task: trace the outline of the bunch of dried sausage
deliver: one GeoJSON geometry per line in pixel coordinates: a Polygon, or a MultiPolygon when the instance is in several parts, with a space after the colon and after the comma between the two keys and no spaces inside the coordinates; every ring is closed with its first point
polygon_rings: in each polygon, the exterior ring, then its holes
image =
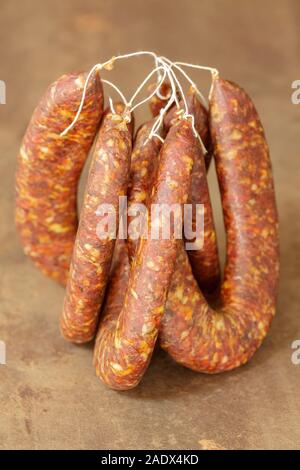
{"type": "Polygon", "coordinates": [[[261,122],[250,98],[243,89],[213,72],[208,111],[192,86],[184,97],[170,60],[162,62],[167,73],[150,96],[151,119],[139,127],[135,134],[132,114],[126,103],[113,102],[104,110],[103,88],[98,67],[87,73],[64,75],[49,87],[33,114],[21,146],[16,175],[16,223],[25,252],[44,274],[67,286],[61,319],[61,330],[64,337],[75,343],[84,343],[95,339],[94,362],[97,375],[111,388],[121,390],[133,388],[139,383],[149,364],[156,342],[178,363],[199,372],[214,373],[230,370],[246,363],[260,346],[268,331],[275,312],[279,267],[278,222],[269,152],[261,122]],[[203,207],[204,239],[198,249],[188,250],[184,237],[176,237],[175,221],[167,238],[149,236],[155,223],[162,229],[164,218],[154,219],[151,210],[144,219],[144,236],[132,230],[125,239],[117,235],[119,227],[105,238],[98,236],[97,227],[102,217],[97,208],[110,206],[119,220],[121,196],[127,196],[127,224],[134,226],[133,215],[135,204],[142,204],[148,208],[158,205],[192,205],[193,221],[198,206],[203,207]],[[217,241],[207,179],[210,157],[214,158],[221,197],[227,241],[225,271],[221,282],[217,241]],[[80,176],[91,148],[92,156],[80,217],[77,213],[77,189],[80,176]]]}

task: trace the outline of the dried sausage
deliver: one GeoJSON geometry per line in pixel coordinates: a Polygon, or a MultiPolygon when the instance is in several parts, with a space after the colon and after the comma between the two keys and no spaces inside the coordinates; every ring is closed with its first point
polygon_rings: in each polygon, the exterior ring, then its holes
{"type": "Polygon", "coordinates": [[[173,294],[169,295],[161,331],[161,343],[164,349],[178,362],[196,371],[214,373],[230,370],[247,362],[261,344],[268,331],[275,312],[279,265],[278,222],[269,154],[263,130],[258,115],[250,98],[239,86],[215,76],[210,101],[210,124],[214,145],[214,155],[221,194],[227,239],[227,257],[224,280],[221,287],[220,306],[215,310],[210,307],[197,286],[189,265],[186,254],[181,247],[170,290],[173,294]]]}
{"type": "MultiPolygon", "coordinates": [[[[161,85],[159,91],[161,96],[166,98],[164,99],[160,98],[158,94],[157,93],[149,99],[149,106],[152,116],[154,117],[158,116],[161,110],[167,103],[168,97],[169,99],[171,89],[170,84],[166,81],[164,81],[161,85]]],[[[157,84],[151,84],[148,89],[149,94],[150,94],[154,91],[157,86],[157,84]]]]}
{"type": "MultiPolygon", "coordinates": [[[[204,209],[204,245],[198,249],[189,251],[189,257],[192,267],[194,275],[203,293],[210,298],[216,296],[220,282],[220,272],[218,254],[212,209],[210,201],[209,193],[205,171],[203,171],[203,154],[200,150],[194,163],[189,194],[188,203],[193,205],[193,214],[192,227],[194,231],[196,226],[195,213],[197,204],[202,204],[201,209],[204,209]]],[[[131,174],[128,192],[128,210],[135,204],[140,203],[147,205],[148,199],[152,186],[158,161],[158,156],[161,143],[159,139],[153,138],[149,141],[148,137],[154,121],[149,121],[140,127],[135,138],[131,160],[131,174]]],[[[138,239],[136,232],[133,238],[129,232],[128,237],[128,246],[129,256],[132,261],[138,239]]],[[[168,120],[170,126],[177,122],[174,115],[172,120],[168,120]]],[[[132,227],[132,218],[129,214],[128,219],[128,225],[132,227]]],[[[192,113],[197,104],[190,108],[192,113]]],[[[199,120],[195,121],[198,125],[199,130],[200,126],[199,120]]],[[[177,121],[181,116],[177,115],[177,121]]],[[[189,241],[195,243],[195,239],[189,241]]],[[[137,225],[136,230],[141,228],[137,225]]]]}
{"type": "Polygon", "coordinates": [[[97,326],[99,311],[103,300],[116,239],[116,233],[107,233],[107,237],[99,237],[98,225],[107,215],[96,213],[103,203],[112,207],[106,206],[108,211],[114,211],[117,221],[119,212],[119,197],[126,195],[129,176],[131,150],[132,146],[132,125],[127,123],[123,115],[124,108],[120,105],[114,105],[115,113],[107,111],[104,117],[96,142],[88,177],[78,231],[76,237],[71,263],[70,272],[61,320],[61,330],[65,338],[73,342],[80,343],[89,341],[94,337],[97,326]]]}
{"type": "Polygon", "coordinates": [[[74,117],[79,106],[87,73],[77,73],[64,75],[51,85],[35,110],[22,142],[18,162],[16,178],[16,223],[25,252],[44,273],[59,282],[65,285],[78,223],[77,216],[77,188],[79,178],[99,125],[103,109],[103,92],[99,75],[95,72],[91,77],[88,84],[83,108],[78,120],[72,129],[64,136],[59,135],[70,123],[74,117]]]}
{"type": "MultiPolygon", "coordinates": [[[[194,244],[194,250],[187,250],[193,273],[204,295],[211,299],[217,296],[220,284],[220,270],[217,241],[214,223],[212,208],[209,195],[209,190],[207,182],[205,169],[202,162],[203,158],[203,152],[199,152],[198,158],[195,159],[190,187],[188,203],[192,205],[192,229],[195,234],[196,227],[196,211],[204,220],[204,236],[190,240],[188,242],[194,244]],[[199,248],[196,247],[198,242],[199,248]],[[202,207],[198,206],[202,203],[202,207]]],[[[198,99],[194,89],[190,88],[186,98],[187,106],[190,114],[194,116],[195,127],[203,142],[208,151],[204,157],[206,170],[208,170],[210,164],[212,153],[210,131],[209,133],[208,112],[198,99]]],[[[168,130],[182,116],[184,108],[184,103],[180,102],[180,111],[175,106],[167,113],[163,123],[168,130]]]]}
{"type": "MultiPolygon", "coordinates": [[[[209,128],[209,118],[207,109],[202,104],[197,97],[197,93],[191,86],[187,93],[186,100],[187,106],[189,113],[194,116],[195,127],[207,151],[205,155],[205,160],[206,168],[208,171],[212,156],[212,149],[211,138],[209,128]]],[[[183,113],[185,109],[185,105],[183,101],[179,102],[180,107],[179,111],[174,105],[171,109],[166,115],[164,119],[164,125],[168,130],[177,118],[183,113]]]]}
{"type": "MultiPolygon", "coordinates": [[[[173,274],[179,243],[172,230],[170,239],[154,239],[149,232],[147,238],[140,238],[137,250],[129,275],[129,279],[124,301],[119,305],[120,309],[111,311],[109,301],[104,310],[104,315],[99,327],[94,354],[94,361],[97,375],[108,385],[113,388],[123,390],[132,388],[139,383],[149,363],[156,341],[165,305],[166,298],[171,278],[173,274]]],[[[191,125],[188,120],[183,120],[172,127],[169,132],[160,154],[159,164],[149,203],[151,208],[153,204],[184,204],[187,200],[194,157],[199,144],[192,131],[191,125]]],[[[150,216],[148,222],[148,230],[151,231],[154,221],[150,216]]]]}
{"type": "Polygon", "coordinates": [[[220,284],[220,270],[218,248],[213,214],[206,175],[206,172],[210,165],[212,153],[207,111],[197,98],[195,91],[191,88],[187,96],[187,102],[189,111],[194,117],[195,128],[200,136],[204,145],[209,150],[204,156],[202,149],[199,153],[194,164],[189,195],[188,203],[192,205],[193,210],[192,219],[192,228],[195,234],[196,226],[196,216],[198,205],[202,204],[200,215],[203,215],[204,222],[203,241],[201,237],[188,240],[196,245],[194,250],[188,250],[188,255],[194,276],[202,292],[207,298],[212,299],[217,296],[220,284]],[[203,245],[196,247],[198,242],[203,242],[203,245]],[[205,165],[202,164],[204,159],[205,165]]]}
{"type": "MultiPolygon", "coordinates": [[[[130,181],[128,189],[128,225],[129,231],[127,240],[129,257],[131,261],[133,260],[141,231],[142,228],[140,224],[135,223],[135,217],[131,215],[131,211],[136,204],[143,204],[144,207],[148,207],[149,199],[156,174],[158,165],[158,158],[162,143],[158,138],[153,137],[149,140],[149,135],[155,120],[151,120],[140,126],[135,137],[131,158],[130,181]]],[[[164,130],[159,133],[164,137],[164,130]]]]}

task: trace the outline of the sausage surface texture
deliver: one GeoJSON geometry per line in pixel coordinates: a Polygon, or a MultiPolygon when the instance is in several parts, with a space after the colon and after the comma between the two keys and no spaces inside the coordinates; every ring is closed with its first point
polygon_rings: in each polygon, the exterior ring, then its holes
{"type": "Polygon", "coordinates": [[[187,242],[194,244],[194,249],[188,250],[188,255],[194,276],[203,294],[209,298],[214,298],[218,293],[220,285],[220,270],[218,248],[212,207],[210,199],[209,190],[206,173],[210,165],[212,155],[211,144],[211,139],[208,120],[208,113],[197,97],[194,91],[190,89],[186,99],[189,111],[194,117],[195,127],[204,145],[208,151],[204,156],[202,148],[195,160],[193,169],[189,194],[188,202],[192,207],[192,229],[195,234],[196,228],[196,213],[203,217],[204,226],[203,229],[203,239],[195,237],[187,242]],[[201,208],[198,204],[202,204],[201,208]]]}
{"type": "MultiPolygon", "coordinates": [[[[150,131],[154,121],[149,121],[140,127],[137,132],[134,143],[131,160],[130,183],[128,189],[128,207],[129,215],[133,205],[141,203],[149,207],[149,200],[159,161],[159,151],[162,144],[160,140],[155,138],[148,139],[150,131]]],[[[119,266],[114,272],[113,280],[109,288],[109,291],[106,308],[107,311],[118,311],[118,305],[123,304],[128,280],[128,276],[124,275],[123,270],[128,271],[129,262],[127,253],[122,253],[119,266]]],[[[193,181],[196,159],[199,163],[202,176],[199,187],[198,202],[204,204],[205,212],[212,217],[212,212],[205,173],[203,154],[200,145],[196,154],[191,177],[193,181]]],[[[130,263],[133,262],[141,231],[140,224],[133,228],[139,229],[138,234],[135,230],[129,232],[127,241],[130,263]]],[[[202,266],[203,274],[200,284],[207,295],[207,288],[211,279],[209,275],[212,270],[205,270],[202,266]]],[[[207,265],[212,260],[210,247],[206,242],[206,251],[203,252],[203,258],[200,262],[207,260],[207,265]]],[[[213,220],[208,218],[205,235],[207,238],[208,228],[213,226],[213,220]]],[[[128,215],[128,227],[130,227],[133,217],[128,215]]],[[[218,257],[216,256],[212,265],[218,266],[218,257]]],[[[168,293],[168,297],[174,295],[171,288],[168,293]]],[[[191,186],[189,189],[189,198],[190,196],[191,186]]],[[[178,117],[176,122],[181,122],[178,117]]],[[[174,118],[173,125],[176,121],[174,118]]]]}
{"type": "MultiPolygon", "coordinates": [[[[161,110],[167,103],[169,96],[170,98],[171,92],[171,88],[170,84],[166,81],[164,81],[161,85],[159,89],[160,97],[159,96],[157,93],[150,98],[149,102],[149,106],[152,116],[154,117],[158,116],[161,110]],[[164,99],[162,98],[161,97],[164,97],[164,99]]],[[[151,84],[148,88],[149,95],[154,91],[157,85],[158,84],[151,84]]]]}
{"type": "Polygon", "coordinates": [[[136,133],[131,157],[130,180],[128,188],[128,234],[127,241],[129,257],[131,261],[133,260],[142,228],[141,224],[136,223],[136,214],[131,214],[131,210],[135,207],[138,208],[141,203],[145,208],[149,206],[149,199],[156,174],[158,165],[158,158],[162,143],[156,136],[149,139],[149,135],[154,122],[154,120],[151,120],[140,126],[136,133]]]}
{"type": "Polygon", "coordinates": [[[25,253],[44,274],[63,284],[66,283],[72,251],[78,224],[77,213],[77,188],[80,175],[97,131],[103,111],[103,94],[101,82],[98,72],[91,76],[87,88],[83,109],[74,127],[64,136],[59,135],[72,121],[79,106],[87,73],[73,73],[61,77],[49,87],[34,112],[23,139],[18,159],[16,177],[16,224],[25,253]]]}
{"type": "Polygon", "coordinates": [[[215,373],[233,369],[247,362],[261,344],[267,333],[275,313],[279,266],[278,221],[274,192],[271,166],[267,144],[259,118],[252,102],[244,90],[232,83],[216,77],[213,84],[210,102],[210,123],[214,147],[214,154],[222,201],[227,241],[227,256],[224,279],[221,287],[220,306],[216,309],[211,308],[198,288],[190,268],[185,251],[181,248],[170,290],[173,294],[169,295],[161,331],[161,345],[178,362],[198,372],[215,373]]]}
{"type": "MultiPolygon", "coordinates": [[[[198,98],[195,90],[191,86],[186,96],[186,102],[189,114],[193,114],[194,118],[195,127],[207,151],[205,155],[205,162],[206,168],[208,171],[212,156],[212,148],[210,132],[209,127],[209,115],[207,110],[198,98]]],[[[171,126],[185,110],[185,105],[183,101],[179,102],[180,107],[179,111],[175,105],[170,110],[165,116],[164,121],[164,125],[168,130],[171,126]]],[[[153,108],[150,107],[150,108],[153,113],[153,108]]]]}
{"type": "Polygon", "coordinates": [[[61,330],[64,337],[69,340],[76,343],[82,343],[90,341],[95,336],[99,313],[107,284],[117,233],[108,233],[106,237],[99,237],[98,224],[103,222],[103,217],[106,210],[100,215],[98,211],[102,204],[109,204],[108,211],[115,214],[118,222],[119,214],[119,197],[126,195],[129,176],[132,141],[132,132],[131,125],[126,123],[123,116],[123,107],[115,104],[116,115],[108,111],[104,116],[94,149],[85,192],[78,231],[75,242],[61,321],[61,330]]]}
{"type": "MultiPolygon", "coordinates": [[[[186,102],[189,114],[193,115],[195,128],[208,152],[204,155],[201,151],[195,160],[193,169],[188,201],[192,208],[192,229],[195,234],[196,228],[196,213],[199,217],[203,217],[204,222],[203,237],[195,238],[188,240],[189,243],[193,243],[193,249],[187,250],[193,273],[204,295],[213,300],[218,294],[220,283],[220,270],[217,241],[212,208],[209,195],[209,190],[206,177],[206,172],[209,168],[212,156],[212,147],[209,126],[209,119],[208,112],[199,100],[194,89],[191,86],[186,97],[186,102]],[[205,168],[203,168],[203,157],[205,161],[205,168]],[[202,207],[198,206],[202,203],[202,207]]],[[[164,119],[164,126],[167,131],[177,121],[181,119],[185,108],[183,101],[181,101],[179,110],[175,105],[167,113],[164,119]]],[[[155,101],[156,107],[150,105],[150,109],[154,117],[156,109],[160,110],[165,103],[156,96],[155,101]]],[[[137,176],[142,180],[142,175],[137,176]]],[[[147,180],[146,185],[149,184],[147,180]]]]}
{"type": "MultiPolygon", "coordinates": [[[[119,309],[111,307],[109,292],[108,299],[99,327],[94,354],[94,361],[97,375],[111,388],[122,390],[133,388],[139,383],[150,361],[156,341],[165,305],[168,290],[173,273],[180,240],[176,239],[171,229],[171,239],[153,238],[150,233],[152,224],[158,222],[149,217],[148,222],[148,237],[140,238],[134,260],[130,270],[127,288],[124,301],[120,302],[119,309]]],[[[185,120],[171,127],[161,151],[158,168],[149,203],[151,208],[153,204],[171,204],[176,203],[182,206],[187,200],[193,162],[198,149],[199,142],[195,138],[189,121],[185,120]]]]}

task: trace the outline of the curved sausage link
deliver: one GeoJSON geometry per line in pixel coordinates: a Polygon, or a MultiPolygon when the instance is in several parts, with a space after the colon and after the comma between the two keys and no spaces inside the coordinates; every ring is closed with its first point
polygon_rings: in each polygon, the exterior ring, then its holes
{"type": "MultiPolygon", "coordinates": [[[[136,254],[130,272],[125,298],[119,311],[116,309],[110,310],[110,302],[106,305],[103,318],[100,323],[94,354],[94,361],[97,375],[111,388],[122,390],[133,388],[139,383],[149,363],[156,341],[165,305],[166,298],[169,286],[173,273],[180,240],[175,239],[171,232],[171,239],[153,239],[150,234],[152,221],[150,216],[148,222],[148,238],[140,238],[136,254]]],[[[160,154],[159,165],[150,200],[150,207],[154,204],[186,204],[193,162],[198,150],[198,142],[194,136],[189,122],[185,120],[173,126],[168,135],[160,154]]]]}
{"type": "Polygon", "coordinates": [[[220,283],[220,269],[218,248],[214,220],[206,174],[210,164],[212,155],[211,144],[211,138],[209,130],[208,117],[208,113],[197,97],[194,91],[191,88],[187,96],[187,102],[190,113],[194,115],[194,120],[196,129],[208,151],[204,156],[202,149],[195,161],[192,176],[188,202],[193,207],[192,222],[192,228],[195,234],[196,228],[196,219],[197,205],[202,203],[204,223],[203,244],[197,248],[197,243],[203,239],[194,239],[188,241],[194,243],[196,249],[192,250],[188,250],[188,255],[194,276],[203,294],[209,299],[215,298],[218,294],[220,283]],[[203,166],[203,159],[205,163],[203,166]]]}
{"type": "MultiPolygon", "coordinates": [[[[170,84],[166,81],[164,81],[161,85],[159,91],[162,97],[165,97],[165,99],[160,98],[157,93],[149,99],[149,106],[152,116],[154,117],[158,116],[162,108],[166,105],[171,93],[171,88],[170,84]]],[[[154,83],[148,87],[148,88],[149,95],[154,91],[158,84],[154,83]]]]}
{"type": "Polygon", "coordinates": [[[16,178],[16,222],[25,254],[29,256],[43,273],[61,283],[66,283],[73,246],[78,225],[77,212],[77,188],[79,178],[99,125],[103,110],[103,92],[99,75],[95,72],[88,82],[85,102],[81,113],[74,127],[63,138],[59,135],[71,122],[78,109],[87,75],[86,73],[75,73],[62,76],[49,87],[34,112],[23,139],[18,160],[16,178]]]}
{"type": "MultiPolygon", "coordinates": [[[[205,163],[207,171],[208,171],[211,162],[212,154],[212,146],[210,133],[209,126],[209,115],[207,110],[199,100],[196,91],[191,87],[190,87],[186,96],[186,101],[189,113],[194,116],[195,127],[207,151],[205,155],[205,163]]],[[[175,122],[185,109],[185,105],[183,101],[179,103],[180,105],[180,111],[174,105],[166,115],[164,119],[164,125],[168,130],[174,122],[175,122]]]]}
{"type": "Polygon", "coordinates": [[[218,295],[221,280],[220,277],[220,269],[218,248],[212,206],[211,204],[203,153],[201,149],[195,162],[192,175],[191,184],[188,203],[192,205],[193,210],[192,217],[192,225],[193,233],[197,233],[197,214],[203,217],[204,226],[203,229],[203,239],[195,237],[191,240],[186,241],[194,244],[194,249],[188,251],[188,256],[192,269],[193,274],[197,282],[205,297],[213,299],[218,295]]]}
{"type": "Polygon", "coordinates": [[[115,238],[114,234],[106,238],[99,238],[97,231],[98,223],[103,222],[102,215],[96,213],[101,204],[110,204],[116,215],[118,221],[119,201],[119,196],[126,195],[129,175],[132,141],[131,126],[126,123],[123,117],[123,107],[115,105],[116,115],[109,112],[104,116],[94,150],[84,197],[79,226],[75,242],[61,321],[61,328],[63,336],[72,342],[81,343],[89,341],[95,336],[99,312],[103,299],[115,244],[115,238]]]}
{"type": "Polygon", "coordinates": [[[161,345],[178,362],[199,372],[215,373],[233,369],[247,362],[261,344],[267,333],[275,312],[279,265],[278,223],[269,153],[262,126],[253,104],[247,94],[236,85],[220,78],[214,78],[211,97],[210,122],[213,139],[217,173],[221,192],[227,239],[227,257],[224,281],[221,288],[220,305],[215,311],[210,307],[197,287],[188,264],[186,253],[181,249],[171,288],[173,295],[169,296],[161,332],[161,345]]]}
{"type": "MultiPolygon", "coordinates": [[[[211,203],[210,200],[205,168],[203,168],[203,152],[199,152],[198,156],[195,160],[193,169],[188,201],[192,206],[192,229],[195,234],[196,228],[196,211],[204,218],[204,237],[203,238],[189,240],[189,243],[193,243],[195,249],[187,251],[194,275],[204,295],[209,299],[214,299],[218,294],[220,283],[220,269],[217,240],[211,203]],[[202,204],[204,214],[200,212],[199,204],[202,204]],[[202,242],[199,247],[197,249],[197,242],[202,242]]],[[[198,99],[196,93],[193,88],[190,88],[186,98],[189,113],[194,116],[195,127],[203,142],[208,151],[204,157],[206,170],[208,170],[211,161],[212,153],[211,137],[209,131],[208,112],[198,99]]],[[[179,119],[184,109],[184,102],[180,103],[181,110],[178,111],[175,106],[165,115],[164,124],[167,130],[179,119]]],[[[143,183],[142,175],[137,175],[136,179],[140,179],[140,186],[149,185],[149,178],[143,183]]],[[[144,157],[139,164],[141,165],[148,159],[144,157]]],[[[156,96],[156,107],[158,107],[159,98],[156,96]]],[[[152,113],[157,109],[150,106],[152,113]]],[[[146,148],[143,155],[147,154],[146,148]]],[[[164,103],[160,99],[162,107],[164,103]]],[[[152,162],[153,157],[149,156],[152,162]]]]}
{"type": "MultiPolygon", "coordinates": [[[[128,189],[128,225],[129,231],[127,241],[130,262],[132,262],[134,257],[142,227],[134,221],[136,217],[129,212],[134,208],[134,205],[143,204],[144,207],[148,207],[150,197],[158,166],[158,158],[162,143],[158,138],[153,137],[149,140],[149,135],[154,122],[153,119],[140,126],[136,133],[131,158],[130,181],[128,189]]],[[[143,215],[137,214],[141,217],[143,215]]]]}

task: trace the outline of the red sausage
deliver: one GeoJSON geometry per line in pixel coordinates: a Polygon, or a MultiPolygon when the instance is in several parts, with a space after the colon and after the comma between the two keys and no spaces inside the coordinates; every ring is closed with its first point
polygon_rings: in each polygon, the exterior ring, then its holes
{"type": "MultiPolygon", "coordinates": [[[[212,146],[210,133],[209,128],[209,117],[208,112],[206,109],[197,97],[196,92],[191,86],[186,97],[186,101],[188,109],[188,112],[194,116],[195,127],[207,151],[205,155],[205,159],[206,169],[208,170],[211,161],[212,155],[212,146]]],[[[174,105],[166,115],[164,119],[164,125],[168,130],[171,126],[185,110],[185,106],[183,100],[180,103],[180,111],[174,105]]]]}
{"type": "MultiPolygon", "coordinates": [[[[149,99],[149,106],[152,116],[154,117],[158,116],[161,110],[167,103],[170,96],[171,90],[170,84],[166,81],[164,81],[160,87],[159,91],[161,96],[166,98],[164,99],[160,98],[158,94],[157,93],[149,99]]],[[[154,92],[157,86],[157,84],[151,84],[148,89],[149,95],[154,92]]]]}
{"type": "MultiPolygon", "coordinates": [[[[129,257],[131,261],[133,260],[139,239],[141,227],[137,222],[136,214],[130,214],[135,206],[141,204],[148,208],[152,188],[155,180],[158,166],[158,158],[162,143],[158,138],[153,137],[149,140],[149,135],[155,120],[151,120],[140,126],[135,137],[131,159],[130,180],[128,191],[128,227],[129,231],[127,240],[129,257]]],[[[165,133],[161,131],[161,137],[165,133]]]]}
{"type": "Polygon", "coordinates": [[[16,181],[16,222],[25,254],[29,256],[43,273],[61,283],[66,283],[73,246],[78,225],[77,214],[77,188],[79,178],[99,125],[103,110],[103,92],[99,76],[97,72],[90,78],[87,88],[86,97],[82,111],[74,127],[63,137],[59,135],[72,121],[79,106],[87,73],[75,73],[62,76],[49,87],[35,110],[22,142],[17,166],[16,181]]]}
{"type": "Polygon", "coordinates": [[[115,234],[111,234],[105,239],[99,238],[99,223],[103,222],[103,214],[97,214],[97,210],[103,204],[110,204],[116,215],[116,219],[118,222],[119,204],[119,196],[126,195],[129,176],[132,135],[131,125],[127,124],[123,116],[123,107],[115,105],[116,114],[109,112],[105,114],[96,143],[91,164],[81,213],[79,226],[75,242],[61,321],[61,329],[65,338],[73,342],[80,343],[90,341],[95,335],[98,321],[98,317],[105,291],[115,244],[115,234]]]}
{"type": "Polygon", "coordinates": [[[275,312],[279,265],[278,222],[270,160],[268,148],[260,121],[251,99],[240,87],[216,76],[213,84],[210,102],[210,123],[214,146],[214,155],[222,200],[227,240],[227,257],[224,280],[221,288],[220,305],[216,310],[210,307],[197,286],[188,263],[186,253],[181,249],[178,260],[178,268],[173,276],[170,290],[174,295],[168,297],[168,301],[161,331],[161,345],[178,362],[196,371],[214,373],[233,369],[247,362],[260,346],[268,331],[275,312]]]}
{"type": "MultiPolygon", "coordinates": [[[[204,218],[204,236],[188,240],[189,243],[193,243],[194,249],[187,251],[194,275],[204,295],[210,299],[215,298],[218,294],[220,283],[220,270],[217,241],[213,216],[205,170],[202,163],[204,157],[206,170],[209,168],[212,155],[212,147],[208,119],[208,112],[198,99],[195,90],[191,87],[186,97],[186,101],[189,114],[194,116],[195,127],[208,153],[203,156],[203,152],[199,152],[199,155],[194,164],[190,189],[188,203],[192,205],[192,229],[194,234],[196,231],[196,214],[198,211],[199,216],[204,218]],[[199,205],[202,204],[203,210],[199,205]]],[[[185,106],[182,100],[179,111],[174,105],[164,118],[164,125],[167,130],[179,119],[182,118],[185,106]]],[[[156,96],[156,107],[150,106],[152,113],[166,104],[156,96]]]]}
{"type": "MultiPolygon", "coordinates": [[[[174,270],[179,241],[175,238],[173,231],[170,239],[153,239],[149,233],[154,222],[150,216],[148,226],[148,238],[140,238],[135,258],[129,274],[129,279],[124,301],[120,302],[119,309],[111,308],[111,302],[107,303],[104,312],[104,316],[100,323],[94,354],[94,361],[97,375],[111,388],[122,390],[133,388],[139,383],[149,363],[156,341],[165,305],[166,298],[169,286],[174,270]]],[[[171,204],[176,203],[182,206],[187,200],[194,155],[197,151],[199,143],[193,134],[190,123],[186,120],[180,122],[171,128],[161,151],[158,169],[150,200],[150,205],[166,203],[171,204]]]]}

